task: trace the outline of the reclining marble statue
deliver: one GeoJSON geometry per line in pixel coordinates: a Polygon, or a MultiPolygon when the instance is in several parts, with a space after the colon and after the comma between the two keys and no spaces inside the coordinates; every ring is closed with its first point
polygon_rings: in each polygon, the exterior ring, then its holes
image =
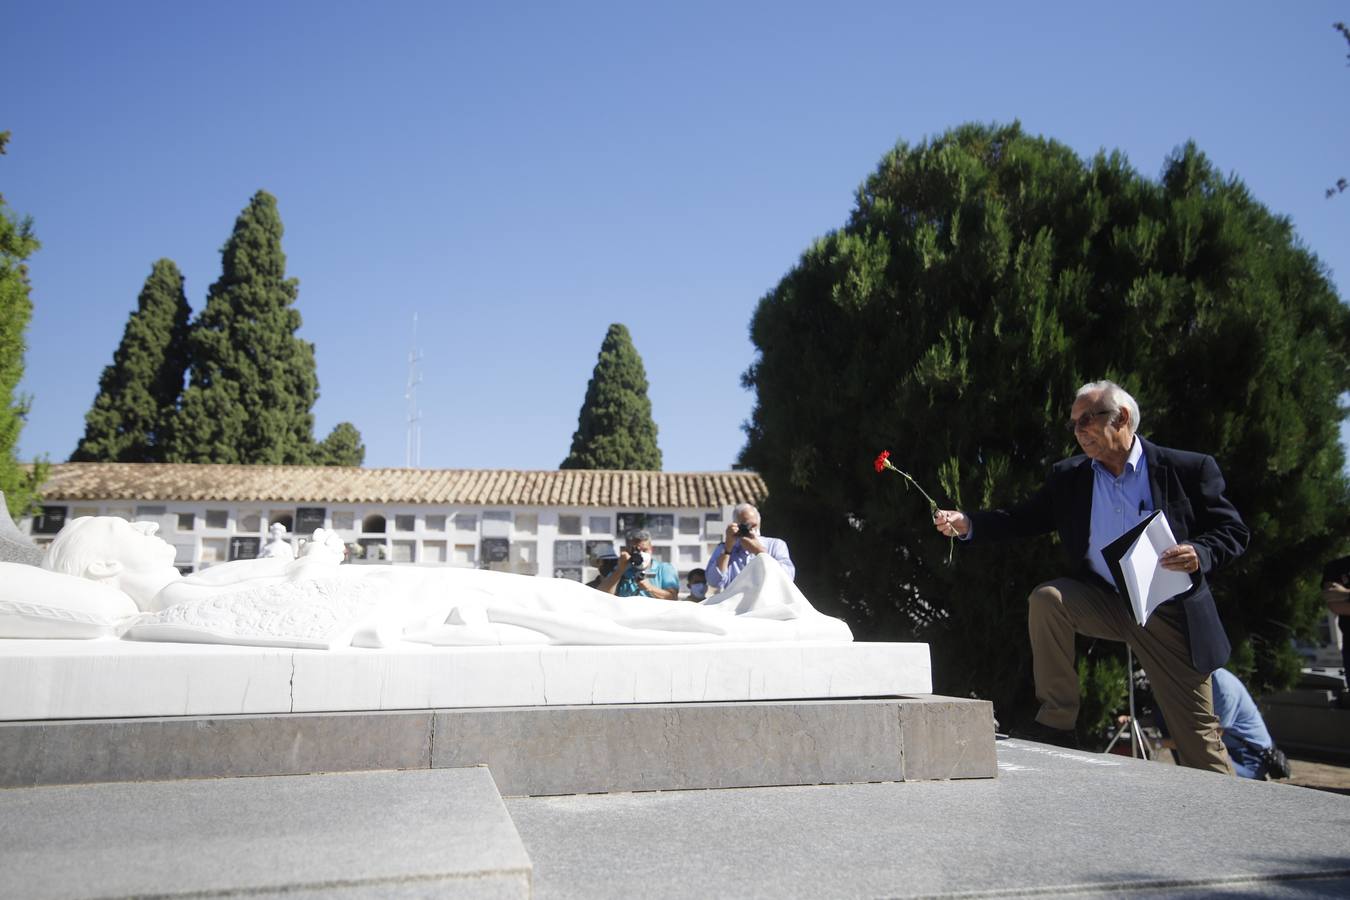
{"type": "Polygon", "coordinates": [[[184,577],[174,566],[175,548],[157,536],[154,523],[132,523],[116,517],[80,517],[67,523],[46,552],[40,568],[0,562],[0,637],[116,636],[128,639],[310,648],[387,647],[402,641],[436,645],[567,644],[658,644],[761,641],[850,641],[852,636],[845,622],[818,612],[769,555],[759,555],[724,592],[698,604],[641,597],[619,598],[568,580],[452,567],[375,567],[342,565],[343,544],[336,534],[319,529],[293,560],[282,557],[227,562],[184,577]],[[53,624],[63,616],[85,617],[84,630],[72,621],[67,631],[53,624]]]}

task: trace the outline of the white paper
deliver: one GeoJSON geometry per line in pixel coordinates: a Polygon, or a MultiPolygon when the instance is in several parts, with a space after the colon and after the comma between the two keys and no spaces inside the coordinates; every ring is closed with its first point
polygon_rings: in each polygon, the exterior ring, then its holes
{"type": "Polygon", "coordinates": [[[1121,557],[1120,566],[1126,585],[1127,594],[1137,622],[1143,627],[1153,611],[1164,602],[1192,587],[1190,576],[1184,573],[1163,568],[1160,562],[1161,553],[1177,544],[1165,515],[1160,514],[1153,519],[1140,534],[1127,552],[1121,557]]]}

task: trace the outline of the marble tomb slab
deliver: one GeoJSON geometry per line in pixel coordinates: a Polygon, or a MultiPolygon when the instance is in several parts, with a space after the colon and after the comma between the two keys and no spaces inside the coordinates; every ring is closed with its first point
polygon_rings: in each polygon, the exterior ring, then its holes
{"type": "Polygon", "coordinates": [[[436,647],[410,644],[384,649],[305,650],[101,639],[97,640],[0,640],[0,721],[533,706],[707,702],[874,697],[932,693],[928,645],[915,643],[820,642],[619,646],[436,647]]]}

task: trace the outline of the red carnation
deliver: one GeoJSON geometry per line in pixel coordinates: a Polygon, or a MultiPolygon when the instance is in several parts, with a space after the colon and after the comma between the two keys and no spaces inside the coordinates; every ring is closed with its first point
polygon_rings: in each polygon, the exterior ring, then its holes
{"type": "MultiPolygon", "coordinates": [[[[910,484],[917,489],[924,497],[928,501],[931,513],[936,514],[938,507],[933,499],[908,473],[901,470],[889,461],[890,451],[884,450],[874,459],[874,467],[877,473],[881,473],[887,469],[895,472],[903,477],[907,483],[907,488],[910,484]]],[[[950,542],[948,564],[953,560],[951,551],[955,544],[950,542]]]]}

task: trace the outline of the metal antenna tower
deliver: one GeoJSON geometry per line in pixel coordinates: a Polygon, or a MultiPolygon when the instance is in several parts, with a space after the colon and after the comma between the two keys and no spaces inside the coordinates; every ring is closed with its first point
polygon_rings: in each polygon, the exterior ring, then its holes
{"type": "Polygon", "coordinates": [[[413,329],[412,346],[408,356],[408,377],[405,392],[405,397],[407,412],[407,424],[405,448],[405,465],[410,468],[420,468],[421,435],[420,422],[421,416],[416,397],[417,386],[421,383],[420,365],[422,356],[417,344],[418,316],[415,311],[413,318],[413,329]]]}

